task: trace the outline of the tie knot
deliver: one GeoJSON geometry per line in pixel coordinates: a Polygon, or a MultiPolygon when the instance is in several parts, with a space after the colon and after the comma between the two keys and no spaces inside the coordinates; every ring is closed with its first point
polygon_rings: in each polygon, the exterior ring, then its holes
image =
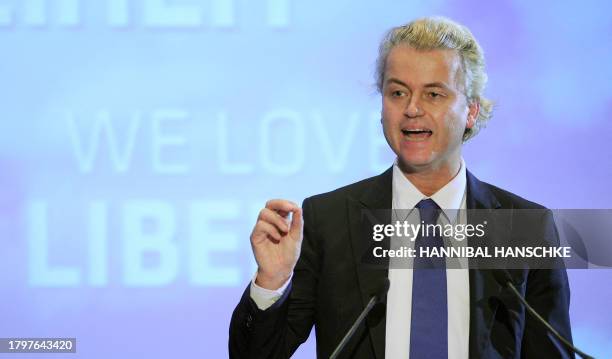
{"type": "Polygon", "coordinates": [[[416,206],[419,210],[420,216],[422,221],[426,224],[436,224],[439,213],[440,208],[433,200],[429,198],[430,199],[425,199],[420,201],[416,206]]]}

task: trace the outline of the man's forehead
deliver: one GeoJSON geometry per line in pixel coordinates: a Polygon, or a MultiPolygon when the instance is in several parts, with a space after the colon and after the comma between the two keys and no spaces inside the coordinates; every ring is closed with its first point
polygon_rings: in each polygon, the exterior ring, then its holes
{"type": "Polygon", "coordinates": [[[456,50],[445,49],[425,50],[418,50],[406,45],[399,45],[391,49],[387,58],[385,69],[385,83],[390,79],[395,79],[404,82],[409,81],[415,83],[419,83],[442,82],[452,86],[456,81],[461,65],[459,54],[456,50]]]}

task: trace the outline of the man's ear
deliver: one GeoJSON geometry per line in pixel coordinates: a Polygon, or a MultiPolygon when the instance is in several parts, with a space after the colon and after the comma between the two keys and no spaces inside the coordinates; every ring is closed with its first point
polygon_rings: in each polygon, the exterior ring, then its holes
{"type": "Polygon", "coordinates": [[[468,106],[468,112],[466,124],[466,129],[471,129],[474,125],[475,124],[479,114],[480,106],[478,101],[473,100],[468,106]]]}

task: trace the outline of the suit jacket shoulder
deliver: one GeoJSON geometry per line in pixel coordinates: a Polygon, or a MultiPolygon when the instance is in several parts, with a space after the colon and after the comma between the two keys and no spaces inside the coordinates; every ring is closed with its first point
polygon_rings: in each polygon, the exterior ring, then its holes
{"type": "Polygon", "coordinates": [[[493,185],[486,182],[480,181],[480,183],[487,187],[496,198],[497,198],[501,205],[501,208],[532,209],[546,209],[546,207],[540,204],[533,202],[515,194],[511,192],[493,185]]]}
{"type": "Polygon", "coordinates": [[[384,199],[389,199],[389,205],[390,205],[392,177],[392,167],[381,174],[367,178],[351,184],[340,187],[331,191],[311,196],[304,201],[311,201],[317,205],[325,206],[336,205],[343,203],[348,199],[359,200],[366,196],[370,195],[384,199]]]}

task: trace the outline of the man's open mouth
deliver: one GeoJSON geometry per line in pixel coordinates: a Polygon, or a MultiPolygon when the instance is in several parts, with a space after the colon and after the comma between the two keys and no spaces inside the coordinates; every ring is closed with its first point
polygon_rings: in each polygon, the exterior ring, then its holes
{"type": "Polygon", "coordinates": [[[411,140],[421,140],[429,138],[433,133],[431,130],[423,128],[423,129],[419,128],[417,129],[402,129],[402,133],[403,133],[405,137],[411,140]]]}

